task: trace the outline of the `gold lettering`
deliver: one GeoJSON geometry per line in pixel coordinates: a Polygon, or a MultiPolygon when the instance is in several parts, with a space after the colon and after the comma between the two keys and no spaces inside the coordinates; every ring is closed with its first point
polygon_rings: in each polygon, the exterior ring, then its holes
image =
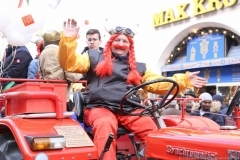
{"type": "Polygon", "coordinates": [[[223,4],[218,0],[209,0],[209,10],[207,11],[213,11],[217,9],[218,10],[223,8],[223,4]]]}
{"type": "Polygon", "coordinates": [[[184,3],[184,4],[177,6],[179,12],[178,16],[175,20],[175,21],[185,19],[189,17],[186,13],[185,11],[189,4],[190,3],[184,3]]]}
{"type": "Polygon", "coordinates": [[[164,21],[164,15],[165,11],[162,11],[158,14],[153,14],[153,27],[154,27],[158,26],[163,25],[164,21]]]}
{"type": "Polygon", "coordinates": [[[195,16],[206,13],[207,12],[208,12],[203,5],[203,2],[204,4],[205,0],[194,0],[194,16],[195,16]]]}
{"type": "MultiPolygon", "coordinates": [[[[190,18],[189,17],[186,12],[187,6],[188,8],[189,3],[183,3],[185,4],[178,5],[177,8],[179,12],[177,17],[175,17],[174,12],[172,8],[168,9],[168,11],[162,11],[158,13],[160,14],[153,14],[153,27],[155,27],[167,24],[173,22],[174,22],[188,18],[190,18]]],[[[208,0],[208,9],[205,8],[204,4],[206,0],[193,0],[194,2],[194,11],[193,16],[197,16],[203,14],[213,11],[222,9],[223,7],[227,7],[234,6],[236,3],[237,5],[238,0],[208,0]]]]}
{"type": "Polygon", "coordinates": [[[168,9],[168,11],[166,15],[165,22],[167,23],[174,22],[175,18],[174,20],[174,14],[172,9],[170,9],[172,8],[168,9]]]}
{"type": "Polygon", "coordinates": [[[224,0],[223,2],[225,7],[229,7],[234,5],[239,1],[235,0],[230,0],[230,3],[229,0],[224,0]]]}

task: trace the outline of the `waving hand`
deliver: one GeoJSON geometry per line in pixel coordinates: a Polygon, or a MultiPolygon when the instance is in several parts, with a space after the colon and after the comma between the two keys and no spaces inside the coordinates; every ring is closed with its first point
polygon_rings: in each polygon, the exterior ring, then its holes
{"type": "Polygon", "coordinates": [[[66,20],[63,25],[63,35],[66,37],[78,37],[79,27],[77,27],[77,21],[76,21],[73,19],[68,19],[67,23],[66,20]]]}

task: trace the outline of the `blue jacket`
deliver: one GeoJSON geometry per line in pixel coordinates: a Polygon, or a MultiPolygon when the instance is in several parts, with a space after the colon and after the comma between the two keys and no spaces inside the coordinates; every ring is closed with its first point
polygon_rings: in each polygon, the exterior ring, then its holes
{"type": "Polygon", "coordinates": [[[30,64],[28,68],[28,77],[26,78],[31,79],[37,79],[38,70],[39,66],[39,61],[38,57],[37,57],[33,59],[30,64]]]}
{"type": "MultiPolygon", "coordinates": [[[[219,115],[215,115],[217,114],[221,114],[221,112],[219,112],[215,114],[210,113],[210,111],[207,113],[205,113],[201,116],[206,117],[214,121],[221,126],[224,126],[225,124],[223,116],[219,115]]],[[[201,105],[198,109],[194,110],[194,112],[189,115],[196,116],[200,116],[200,113],[201,105]]]]}
{"type": "Polygon", "coordinates": [[[221,114],[222,114],[226,115],[228,108],[223,102],[222,105],[220,109],[221,114]]]}

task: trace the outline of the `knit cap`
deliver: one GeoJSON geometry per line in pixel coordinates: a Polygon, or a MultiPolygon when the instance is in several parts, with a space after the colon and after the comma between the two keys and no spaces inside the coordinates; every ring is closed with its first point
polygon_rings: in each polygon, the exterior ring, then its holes
{"type": "Polygon", "coordinates": [[[221,96],[217,94],[218,95],[214,95],[213,97],[213,100],[217,100],[221,102],[222,105],[223,103],[223,101],[222,96],[221,96]]]}
{"type": "Polygon", "coordinates": [[[209,93],[205,92],[203,93],[198,97],[201,98],[200,103],[203,101],[210,100],[208,101],[212,101],[212,97],[209,93]]]}

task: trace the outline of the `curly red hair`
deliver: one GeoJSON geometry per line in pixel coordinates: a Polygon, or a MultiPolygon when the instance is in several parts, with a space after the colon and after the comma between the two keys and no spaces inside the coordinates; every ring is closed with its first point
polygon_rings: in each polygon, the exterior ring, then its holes
{"type": "MultiPolygon", "coordinates": [[[[103,52],[104,60],[98,64],[97,65],[95,69],[96,74],[100,76],[101,78],[105,76],[111,76],[112,74],[113,65],[112,62],[114,60],[112,57],[111,46],[114,39],[118,37],[121,34],[114,34],[114,35],[110,37],[110,39],[107,43],[103,52]]],[[[130,66],[130,71],[127,78],[127,83],[129,84],[133,84],[137,85],[141,84],[141,80],[142,78],[136,69],[136,61],[134,47],[134,43],[133,39],[129,36],[127,36],[128,39],[130,43],[129,53],[128,62],[130,66]]]]}

